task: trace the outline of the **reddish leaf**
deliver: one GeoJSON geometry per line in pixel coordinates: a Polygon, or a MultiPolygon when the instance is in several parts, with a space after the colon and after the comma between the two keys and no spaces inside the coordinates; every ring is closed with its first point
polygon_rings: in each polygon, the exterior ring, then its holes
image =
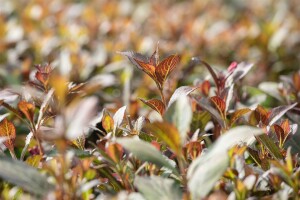
{"type": "Polygon", "coordinates": [[[223,101],[225,100],[223,100],[217,96],[213,96],[215,97],[211,97],[210,99],[214,104],[215,106],[219,111],[222,116],[225,116],[226,103],[223,101]]]}
{"type": "Polygon", "coordinates": [[[106,149],[107,156],[108,154],[109,156],[114,162],[118,163],[122,157],[123,153],[123,149],[121,145],[116,143],[112,144],[110,144],[106,149]]]}
{"type": "Polygon", "coordinates": [[[284,138],[285,138],[284,134],[284,130],[279,125],[275,124],[271,127],[273,127],[274,131],[275,132],[280,145],[281,147],[284,138]]]}
{"type": "Polygon", "coordinates": [[[151,65],[153,64],[148,63],[135,59],[134,59],[139,66],[140,66],[140,70],[141,69],[153,79],[156,80],[155,75],[155,66],[151,65]]]}
{"type": "Polygon", "coordinates": [[[180,60],[180,56],[176,55],[172,55],[168,57],[161,62],[159,64],[156,68],[155,71],[156,76],[157,80],[161,86],[163,85],[165,81],[168,76],[174,69],[179,62],[180,60]]]}
{"type": "Polygon", "coordinates": [[[290,132],[290,125],[288,119],[285,119],[280,125],[283,130],[285,134],[289,134],[290,132]]]}
{"type": "Polygon", "coordinates": [[[230,120],[230,121],[231,126],[235,121],[243,115],[244,115],[252,110],[248,108],[242,108],[242,109],[235,111],[232,116],[230,120]]]}
{"type": "Polygon", "coordinates": [[[11,152],[14,148],[14,143],[16,136],[16,130],[14,124],[9,121],[6,118],[0,122],[0,136],[5,137],[6,137],[6,142],[5,140],[4,144],[11,152]]]}
{"type": "Polygon", "coordinates": [[[296,90],[296,91],[300,91],[300,71],[296,72],[298,73],[294,73],[293,77],[293,81],[294,87],[296,90]]]}
{"type": "Polygon", "coordinates": [[[21,101],[18,103],[18,107],[19,109],[25,116],[29,121],[33,122],[34,114],[35,106],[32,104],[25,101],[21,101]]]}
{"type": "Polygon", "coordinates": [[[196,159],[198,156],[202,151],[202,147],[200,142],[196,141],[191,141],[193,142],[189,142],[186,146],[187,150],[187,154],[191,157],[192,160],[196,159]]]}
{"type": "Polygon", "coordinates": [[[209,94],[209,91],[211,86],[209,81],[207,80],[205,80],[201,85],[200,89],[202,93],[206,96],[210,95],[209,94]]]}
{"type": "Polygon", "coordinates": [[[266,110],[261,106],[259,104],[255,110],[255,117],[258,122],[262,121],[261,122],[265,125],[268,125],[268,120],[270,113],[266,112],[268,111],[266,110]]]}
{"type": "Polygon", "coordinates": [[[159,113],[161,114],[159,115],[163,115],[165,110],[165,106],[163,102],[157,99],[155,99],[145,100],[140,98],[141,101],[153,109],[159,113]]]}

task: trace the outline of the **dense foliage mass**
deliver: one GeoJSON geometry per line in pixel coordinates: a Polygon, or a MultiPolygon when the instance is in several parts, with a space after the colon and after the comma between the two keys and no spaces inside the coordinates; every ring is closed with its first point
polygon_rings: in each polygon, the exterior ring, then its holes
{"type": "Polygon", "coordinates": [[[300,147],[300,115],[299,22],[298,5],[296,1],[255,1],[240,3],[232,0],[225,5],[217,1],[136,1],[66,1],[54,0],[10,1],[0,0],[0,35],[3,39],[0,43],[0,183],[1,199],[136,199],[141,200],[178,199],[299,199],[300,189],[299,157],[300,147]],[[270,12],[263,12],[267,6],[270,12]]]}

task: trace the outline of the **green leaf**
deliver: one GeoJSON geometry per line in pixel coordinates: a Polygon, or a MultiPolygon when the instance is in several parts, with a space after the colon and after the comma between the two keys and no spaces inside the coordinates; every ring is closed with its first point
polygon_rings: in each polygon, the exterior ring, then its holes
{"type": "Polygon", "coordinates": [[[134,185],[138,190],[143,195],[146,200],[157,200],[161,199],[170,200],[181,200],[182,198],[182,192],[180,189],[178,184],[176,184],[174,180],[157,176],[144,177],[138,176],[137,176],[134,181],[134,185]]]}
{"type": "Polygon", "coordinates": [[[120,144],[126,149],[139,159],[146,162],[150,162],[160,167],[165,167],[170,169],[176,173],[178,173],[175,168],[175,167],[171,165],[167,158],[162,155],[160,151],[159,151],[153,146],[149,143],[139,140],[131,138],[121,138],[116,140],[116,142],[120,144]]]}
{"type": "Polygon", "coordinates": [[[190,125],[192,121],[192,117],[193,113],[192,112],[192,108],[188,98],[186,96],[182,96],[178,99],[177,99],[175,103],[174,103],[170,106],[165,114],[165,119],[176,126],[181,138],[182,145],[184,143],[187,135],[188,131],[190,131],[190,125]]]}
{"type": "Polygon", "coordinates": [[[53,185],[47,182],[47,177],[46,177],[39,173],[37,169],[17,160],[13,160],[6,157],[1,156],[0,159],[0,177],[4,180],[10,183],[18,186],[31,193],[39,196],[43,196],[53,189],[55,189],[53,185]]]}
{"type": "Polygon", "coordinates": [[[255,136],[263,133],[262,130],[254,127],[246,126],[240,126],[229,130],[225,133],[209,148],[208,152],[194,160],[190,166],[188,170],[187,177],[189,181],[188,183],[188,187],[191,193],[193,199],[199,199],[203,198],[208,194],[215,184],[223,174],[227,168],[229,164],[229,157],[227,151],[233,146],[240,143],[244,143],[248,141],[255,136]]]}
{"type": "Polygon", "coordinates": [[[258,136],[257,137],[257,138],[269,151],[272,155],[274,157],[278,159],[282,159],[283,158],[280,152],[280,150],[272,140],[265,134],[262,135],[258,136]]]}

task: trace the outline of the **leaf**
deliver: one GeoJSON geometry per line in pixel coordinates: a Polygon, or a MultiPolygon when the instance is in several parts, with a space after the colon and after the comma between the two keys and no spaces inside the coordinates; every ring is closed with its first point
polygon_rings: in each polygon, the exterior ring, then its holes
{"type": "Polygon", "coordinates": [[[123,120],[125,114],[126,108],[126,106],[122,106],[124,107],[119,108],[113,117],[114,123],[114,127],[113,131],[115,134],[117,127],[119,127],[120,126],[123,120]]]}
{"type": "Polygon", "coordinates": [[[251,70],[254,65],[251,63],[250,63],[243,62],[239,63],[234,71],[227,77],[225,85],[228,86],[229,86],[236,82],[242,78],[251,70]]]}
{"type": "Polygon", "coordinates": [[[26,163],[31,166],[36,168],[38,167],[40,162],[42,158],[42,155],[35,155],[31,156],[26,159],[26,163]]]}
{"type": "Polygon", "coordinates": [[[282,154],[281,156],[280,150],[276,145],[266,134],[261,134],[263,135],[257,136],[257,138],[269,151],[272,156],[277,159],[283,159],[282,154]]]}
{"type": "Polygon", "coordinates": [[[151,64],[140,61],[136,59],[134,59],[136,62],[140,67],[140,69],[141,69],[147,74],[154,80],[156,80],[155,68],[156,67],[151,64]]]}
{"type": "Polygon", "coordinates": [[[118,163],[122,157],[123,153],[123,149],[121,145],[117,143],[113,143],[115,144],[111,144],[106,148],[106,152],[109,157],[116,163],[118,163]]]}
{"type": "Polygon", "coordinates": [[[211,97],[210,99],[218,110],[219,110],[219,112],[224,119],[225,115],[226,103],[222,100],[224,99],[222,99],[217,96],[213,96],[215,97],[211,97]]]}
{"type": "Polygon", "coordinates": [[[164,116],[167,121],[175,125],[181,137],[181,142],[183,145],[186,140],[187,133],[190,131],[190,127],[192,120],[192,118],[193,114],[191,105],[187,96],[181,96],[170,106],[164,116]]]}
{"type": "Polygon", "coordinates": [[[247,108],[241,108],[243,109],[236,110],[233,114],[230,120],[230,125],[234,125],[233,124],[237,119],[251,111],[251,109],[247,108]]]}
{"type": "Polygon", "coordinates": [[[21,101],[18,103],[18,107],[19,109],[25,116],[30,122],[33,122],[34,114],[35,106],[32,104],[25,101],[21,101]]]}
{"type": "Polygon", "coordinates": [[[43,118],[44,114],[47,110],[49,106],[49,105],[54,93],[54,89],[51,89],[47,94],[44,99],[39,111],[39,114],[37,122],[37,127],[41,126],[43,123],[43,118]]]}
{"type": "Polygon", "coordinates": [[[112,132],[114,129],[114,121],[113,119],[110,115],[105,109],[103,112],[102,122],[101,120],[102,126],[105,130],[108,133],[112,132]]]}
{"type": "Polygon", "coordinates": [[[18,186],[31,193],[40,196],[44,196],[50,191],[54,189],[53,185],[48,183],[46,177],[39,173],[37,169],[17,160],[13,160],[6,157],[0,157],[0,177],[4,180],[8,182],[18,186]]]}
{"type": "Polygon", "coordinates": [[[14,148],[14,143],[16,136],[16,130],[14,124],[9,121],[5,118],[0,123],[0,136],[5,137],[6,137],[6,142],[5,140],[4,144],[8,149],[12,151],[14,148]]]}
{"type": "Polygon", "coordinates": [[[208,70],[213,78],[214,82],[215,82],[216,86],[219,86],[219,79],[217,75],[211,66],[207,63],[198,57],[193,57],[192,60],[194,62],[197,64],[204,64],[204,65],[208,70]]]}
{"type": "Polygon", "coordinates": [[[161,115],[163,115],[165,111],[165,107],[164,103],[160,100],[156,99],[145,100],[140,98],[140,99],[143,103],[147,105],[156,111],[161,115]]]}
{"type": "Polygon", "coordinates": [[[182,192],[178,184],[176,184],[174,180],[168,178],[164,178],[159,176],[152,176],[148,177],[136,176],[134,180],[134,185],[143,196],[146,200],[156,200],[160,199],[171,200],[181,200],[182,198],[182,192]]]}
{"type": "Polygon", "coordinates": [[[165,167],[170,169],[174,172],[178,174],[174,166],[172,166],[170,162],[167,159],[167,158],[162,155],[160,151],[157,150],[154,146],[149,143],[144,141],[131,138],[120,138],[115,141],[120,144],[126,149],[139,159],[145,162],[149,162],[154,164],[158,166],[159,167],[165,167]]]}
{"type": "Polygon", "coordinates": [[[215,120],[219,123],[222,128],[226,127],[225,126],[225,122],[222,118],[218,111],[214,108],[213,108],[208,100],[203,98],[204,99],[202,99],[196,102],[205,110],[208,111],[215,120]]]}
{"type": "Polygon", "coordinates": [[[259,84],[258,88],[267,94],[278,100],[282,102],[284,102],[284,100],[280,94],[279,91],[279,84],[275,82],[264,82],[259,84]]]}
{"type": "Polygon", "coordinates": [[[176,55],[172,55],[168,57],[161,62],[159,64],[156,68],[155,70],[155,74],[158,82],[159,82],[161,86],[163,85],[166,79],[169,75],[174,69],[179,62],[180,60],[180,56],[176,55]]]}
{"type": "Polygon", "coordinates": [[[225,133],[221,135],[217,141],[212,145],[204,155],[202,155],[192,162],[188,170],[187,176],[188,180],[188,187],[191,193],[193,199],[199,199],[204,198],[208,194],[215,184],[223,174],[229,165],[229,157],[227,151],[232,147],[240,143],[244,143],[248,141],[254,136],[264,133],[261,129],[253,127],[247,126],[240,126],[231,129],[225,133]]]}
{"type": "Polygon", "coordinates": [[[299,103],[294,103],[294,104],[286,106],[280,106],[272,109],[271,112],[269,119],[269,123],[270,127],[272,125],[278,120],[287,112],[296,106],[299,103]]]}
{"type": "Polygon", "coordinates": [[[169,101],[168,106],[169,107],[181,96],[186,96],[188,95],[196,89],[198,88],[196,87],[186,86],[182,86],[178,88],[177,88],[172,95],[169,101]]]}
{"type": "Polygon", "coordinates": [[[96,107],[98,103],[98,99],[95,97],[87,97],[78,102],[74,102],[70,105],[68,107],[66,111],[66,121],[68,125],[68,127],[66,131],[66,135],[69,140],[74,140],[80,136],[84,134],[84,129],[88,127],[92,119],[96,114],[97,110],[96,107]]]}
{"type": "Polygon", "coordinates": [[[179,133],[175,126],[172,125],[172,124],[164,122],[156,122],[147,124],[145,128],[149,131],[154,135],[164,142],[178,155],[182,154],[181,153],[181,138],[179,133]]]}

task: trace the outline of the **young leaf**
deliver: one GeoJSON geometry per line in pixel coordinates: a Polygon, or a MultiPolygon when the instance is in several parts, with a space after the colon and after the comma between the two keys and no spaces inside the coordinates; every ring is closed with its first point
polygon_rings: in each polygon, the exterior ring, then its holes
{"type": "Polygon", "coordinates": [[[171,165],[169,161],[162,155],[160,151],[157,150],[154,146],[149,143],[131,138],[121,138],[116,140],[116,142],[120,144],[126,149],[139,159],[146,162],[150,162],[158,166],[159,167],[166,167],[177,173],[175,167],[171,165]]]}
{"type": "Polygon", "coordinates": [[[126,106],[122,106],[124,107],[119,108],[113,117],[114,123],[114,128],[113,130],[114,134],[117,128],[118,127],[120,126],[123,120],[125,114],[126,108],[126,106]]]}
{"type": "Polygon", "coordinates": [[[136,59],[134,59],[136,62],[144,72],[150,76],[153,80],[156,80],[155,68],[156,67],[151,64],[140,61],[136,59]]]}
{"type": "Polygon", "coordinates": [[[5,140],[4,144],[10,151],[13,151],[14,147],[14,143],[16,136],[16,130],[14,124],[9,121],[5,118],[0,123],[0,136],[5,137],[6,137],[6,142],[5,140]]]}
{"type": "Polygon", "coordinates": [[[172,95],[168,103],[168,107],[170,107],[172,103],[173,103],[181,96],[186,96],[188,95],[196,89],[198,88],[196,87],[186,86],[182,86],[178,88],[177,88],[173,94],[172,95]]]}
{"type": "Polygon", "coordinates": [[[169,199],[170,200],[181,200],[182,198],[182,192],[178,184],[176,184],[174,180],[168,178],[164,178],[159,176],[152,176],[148,177],[136,176],[134,181],[134,185],[138,190],[139,192],[143,194],[144,198],[147,200],[169,199]]]}
{"type": "Polygon", "coordinates": [[[140,98],[140,99],[143,103],[147,105],[156,111],[161,115],[163,115],[165,111],[165,107],[164,103],[160,100],[156,99],[145,100],[140,98]]]}
{"type": "Polygon", "coordinates": [[[18,186],[27,191],[33,194],[37,195],[41,197],[46,195],[49,192],[54,189],[53,185],[47,182],[47,178],[46,177],[39,173],[37,169],[17,160],[13,160],[6,157],[0,157],[0,177],[4,180],[8,182],[18,186]]]}
{"type": "Polygon", "coordinates": [[[33,122],[34,114],[35,106],[32,104],[25,101],[21,101],[18,103],[18,107],[19,109],[25,116],[30,122],[33,122]]]}
{"type": "Polygon", "coordinates": [[[113,119],[110,115],[105,109],[103,112],[102,122],[101,120],[101,122],[103,127],[107,133],[112,132],[114,128],[114,121],[113,119]]]}
{"type": "Polygon", "coordinates": [[[225,117],[225,115],[226,103],[222,100],[224,99],[222,99],[217,96],[213,96],[215,97],[211,97],[210,100],[214,103],[215,107],[216,107],[223,118],[225,117]]]}
{"type": "Polygon", "coordinates": [[[155,74],[158,82],[159,82],[161,86],[163,85],[166,79],[169,75],[174,69],[179,62],[180,60],[180,56],[176,55],[172,55],[168,57],[161,62],[159,64],[156,68],[155,70],[155,74]]]}

